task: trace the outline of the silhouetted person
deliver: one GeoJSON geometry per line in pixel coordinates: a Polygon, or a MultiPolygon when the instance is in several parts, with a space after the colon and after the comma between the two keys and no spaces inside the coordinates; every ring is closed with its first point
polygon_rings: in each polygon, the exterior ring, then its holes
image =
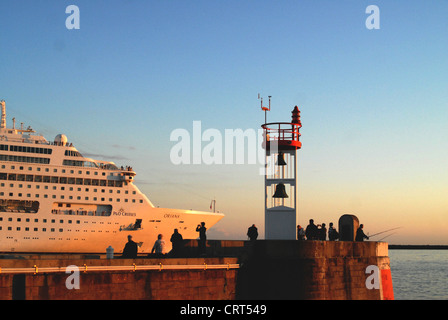
{"type": "Polygon", "coordinates": [[[305,231],[299,224],[297,227],[297,240],[305,240],[305,231]]]}
{"type": "Polygon", "coordinates": [[[199,240],[198,244],[199,248],[199,253],[202,254],[206,254],[206,233],[205,222],[201,222],[201,224],[197,226],[196,231],[199,232],[199,240]]]}
{"type": "Polygon", "coordinates": [[[181,253],[183,244],[183,239],[182,235],[178,232],[178,229],[174,229],[174,232],[171,237],[170,240],[172,243],[172,248],[171,253],[174,255],[178,255],[181,253]]]}
{"type": "Polygon", "coordinates": [[[361,224],[357,230],[356,234],[355,241],[364,241],[364,239],[369,239],[369,237],[368,236],[364,234],[363,229],[363,224],[361,224]]]}
{"type": "Polygon", "coordinates": [[[317,239],[317,235],[318,231],[317,227],[314,223],[314,221],[315,220],[311,219],[309,220],[309,224],[306,229],[306,236],[307,240],[315,240],[317,239]]]}
{"type": "Polygon", "coordinates": [[[339,234],[335,228],[334,229],[333,224],[332,221],[329,225],[328,236],[330,241],[334,241],[338,239],[339,239],[339,234]]]}
{"type": "Polygon", "coordinates": [[[257,239],[258,235],[258,231],[254,223],[252,226],[248,228],[247,236],[249,237],[250,241],[255,241],[257,239]]]}
{"type": "Polygon", "coordinates": [[[322,223],[322,225],[320,229],[318,231],[318,239],[322,241],[326,241],[327,232],[326,225],[325,223],[322,223]]]}
{"type": "Polygon", "coordinates": [[[158,238],[155,242],[152,249],[151,254],[154,253],[157,255],[163,255],[163,251],[164,251],[165,244],[164,240],[162,240],[163,237],[161,233],[160,235],[159,233],[158,238]]]}
{"type": "Polygon", "coordinates": [[[125,246],[123,250],[122,258],[128,258],[133,259],[137,257],[138,248],[137,247],[137,243],[134,242],[131,235],[128,235],[128,241],[125,246]]]}

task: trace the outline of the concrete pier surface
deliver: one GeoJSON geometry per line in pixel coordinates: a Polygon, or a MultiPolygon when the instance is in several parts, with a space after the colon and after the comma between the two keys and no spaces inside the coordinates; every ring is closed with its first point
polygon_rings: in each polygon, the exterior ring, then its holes
{"type": "Polygon", "coordinates": [[[244,299],[267,300],[357,300],[361,299],[372,300],[393,299],[393,292],[387,243],[376,242],[323,241],[272,240],[242,241],[208,240],[206,256],[198,256],[197,240],[186,240],[183,253],[177,257],[139,257],[135,259],[106,259],[105,255],[67,255],[5,254],[0,257],[0,299],[5,300],[17,299],[36,300],[191,300],[237,300],[244,299]],[[79,287],[74,288],[77,276],[79,287]]]}

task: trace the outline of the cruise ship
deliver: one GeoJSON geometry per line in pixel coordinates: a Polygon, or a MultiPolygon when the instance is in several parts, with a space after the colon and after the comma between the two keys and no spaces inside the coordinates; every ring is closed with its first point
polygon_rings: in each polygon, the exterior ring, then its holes
{"type": "Polygon", "coordinates": [[[134,183],[136,172],[130,167],[119,167],[112,162],[97,160],[85,157],[69,142],[64,134],[58,134],[53,141],[48,141],[29,127],[17,129],[13,118],[13,128],[7,128],[5,101],[1,100],[0,146],[0,252],[41,253],[104,253],[110,245],[116,253],[121,253],[130,234],[139,245],[138,253],[150,253],[159,234],[163,235],[166,253],[171,249],[170,238],[176,228],[184,239],[195,239],[199,236],[196,228],[202,221],[208,229],[225,216],[220,213],[178,209],[156,208],[134,183]]]}

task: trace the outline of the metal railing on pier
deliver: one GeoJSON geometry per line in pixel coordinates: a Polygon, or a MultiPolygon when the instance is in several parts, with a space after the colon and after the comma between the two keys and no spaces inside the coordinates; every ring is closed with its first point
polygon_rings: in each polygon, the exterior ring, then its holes
{"type": "Polygon", "coordinates": [[[153,270],[157,271],[170,270],[210,270],[223,269],[227,270],[240,268],[240,264],[212,264],[184,265],[164,264],[160,263],[156,265],[135,265],[137,264],[121,266],[89,266],[85,264],[81,266],[72,265],[65,267],[39,267],[36,265],[26,268],[0,268],[0,274],[5,274],[9,273],[16,274],[26,274],[33,273],[31,274],[46,273],[68,273],[73,272],[77,267],[79,272],[99,272],[122,271],[129,271],[133,272],[140,271],[148,271],[153,270]]]}

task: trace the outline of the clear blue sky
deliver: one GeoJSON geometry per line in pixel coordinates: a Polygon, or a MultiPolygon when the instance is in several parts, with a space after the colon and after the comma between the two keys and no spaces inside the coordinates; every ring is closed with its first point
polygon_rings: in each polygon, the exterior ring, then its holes
{"type": "Polygon", "coordinates": [[[113,1],[19,1],[1,0],[0,5],[0,98],[6,100],[9,126],[13,116],[51,139],[58,133],[65,133],[82,153],[115,161],[119,165],[132,165],[137,172],[137,185],[155,204],[165,207],[208,209],[212,198],[216,196],[217,208],[227,214],[211,233],[217,237],[244,238],[248,226],[254,223],[264,231],[263,180],[258,174],[259,165],[174,165],[170,163],[170,133],[177,128],[191,129],[193,120],[201,120],[203,129],[258,129],[264,120],[256,95],[272,96],[272,110],[268,115],[269,121],[289,121],[292,108],[297,104],[302,112],[302,149],[300,153],[299,223],[305,226],[311,217],[319,223],[336,222],[343,213],[355,213],[371,233],[402,226],[398,233],[386,239],[392,243],[448,243],[448,131],[447,127],[448,113],[448,1],[297,1],[230,0],[153,1],[143,0],[113,1]],[[365,27],[366,7],[373,4],[380,8],[380,30],[369,30],[365,27]],[[80,30],[67,30],[65,8],[73,3],[80,8],[80,30]]]}

